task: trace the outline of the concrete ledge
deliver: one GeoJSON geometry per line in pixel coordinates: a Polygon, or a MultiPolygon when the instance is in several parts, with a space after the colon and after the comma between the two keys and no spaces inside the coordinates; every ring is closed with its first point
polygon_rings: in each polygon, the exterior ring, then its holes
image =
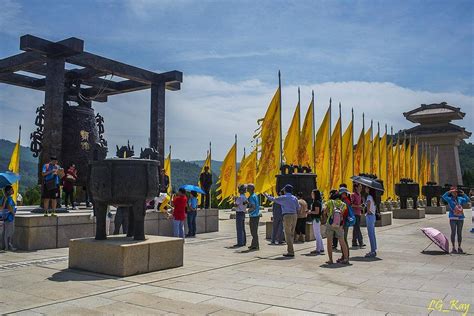
{"type": "Polygon", "coordinates": [[[446,212],[446,206],[434,206],[428,207],[429,206],[425,207],[425,214],[445,214],[446,212]]]}
{"type": "Polygon", "coordinates": [[[398,219],[418,219],[425,218],[425,209],[421,208],[417,209],[395,209],[391,212],[393,212],[393,218],[398,219]]]}
{"type": "Polygon", "coordinates": [[[123,277],[183,266],[183,250],[184,240],[179,238],[156,236],[147,236],[147,240],[143,241],[135,241],[129,238],[118,235],[116,236],[111,236],[106,240],[97,241],[93,238],[74,239],[70,240],[69,247],[69,268],[74,269],[79,269],[92,272],[123,277]]]}
{"type": "MultiPolygon", "coordinates": [[[[376,220],[375,227],[379,227],[388,226],[392,224],[392,212],[380,212],[381,218],[380,220],[376,220]]],[[[365,215],[361,215],[361,227],[366,227],[366,219],[365,215]]]]}

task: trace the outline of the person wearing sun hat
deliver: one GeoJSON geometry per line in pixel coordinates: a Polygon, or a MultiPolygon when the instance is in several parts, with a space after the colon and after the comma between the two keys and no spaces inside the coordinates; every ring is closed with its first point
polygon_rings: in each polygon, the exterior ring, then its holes
{"type": "Polygon", "coordinates": [[[445,192],[442,198],[448,204],[449,210],[449,218],[451,230],[452,253],[465,254],[461,247],[462,237],[462,230],[465,218],[463,209],[462,205],[469,202],[469,198],[462,190],[458,190],[457,187],[451,187],[449,191],[445,192]],[[458,245],[458,249],[456,249],[455,242],[456,236],[457,234],[458,245]]]}

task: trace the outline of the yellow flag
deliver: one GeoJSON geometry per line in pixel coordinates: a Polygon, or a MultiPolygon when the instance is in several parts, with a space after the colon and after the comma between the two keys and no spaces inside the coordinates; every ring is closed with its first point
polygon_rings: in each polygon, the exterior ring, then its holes
{"type": "Polygon", "coordinates": [[[280,95],[281,96],[280,88],[278,88],[268,108],[264,118],[261,123],[261,129],[260,134],[261,142],[261,153],[258,173],[256,179],[256,192],[260,193],[271,192],[275,192],[276,180],[275,176],[279,174],[280,166],[281,139],[280,135],[281,121],[280,119],[281,111],[280,95]]]}
{"type": "Polygon", "coordinates": [[[354,174],[354,167],[353,134],[353,121],[351,120],[343,135],[342,140],[342,167],[343,175],[342,182],[349,186],[352,182],[351,178],[354,174]]]}
{"type": "Polygon", "coordinates": [[[370,127],[366,132],[364,138],[364,159],[363,164],[364,162],[363,169],[364,173],[372,173],[373,166],[372,165],[372,127],[370,127]]]}
{"type": "Polygon", "coordinates": [[[419,183],[419,149],[418,142],[416,141],[413,149],[413,153],[411,173],[411,178],[417,183],[419,183]]]}
{"type": "Polygon", "coordinates": [[[330,105],[317,132],[315,142],[315,159],[317,179],[318,187],[320,191],[324,193],[325,198],[328,198],[331,184],[330,181],[330,130],[331,108],[330,105]]]}
{"type": "MultiPolygon", "coordinates": [[[[8,168],[8,170],[14,173],[19,174],[20,172],[20,136],[13,150],[8,168]]],[[[17,203],[17,198],[19,187],[19,181],[16,182],[12,184],[12,185],[14,192],[13,196],[12,197],[14,202],[17,203]]]]}
{"type": "Polygon", "coordinates": [[[393,157],[394,157],[393,167],[394,169],[393,173],[394,177],[393,179],[395,184],[399,183],[400,179],[400,171],[399,167],[400,157],[400,153],[399,138],[397,138],[397,142],[394,147],[394,153],[393,157]]]}
{"type": "Polygon", "coordinates": [[[236,168],[237,164],[236,157],[237,144],[235,143],[230,149],[225,158],[222,164],[219,179],[220,186],[219,187],[221,203],[228,198],[237,194],[236,172],[237,172],[236,168]]]}
{"type": "Polygon", "coordinates": [[[356,175],[360,175],[358,174],[363,173],[363,150],[364,132],[365,131],[361,130],[360,136],[359,136],[355,150],[354,155],[354,174],[356,175]]]}
{"type": "MultiPolygon", "coordinates": [[[[209,168],[209,173],[210,171],[212,175],[211,164],[211,152],[209,151],[208,150],[206,159],[201,169],[200,174],[202,174],[203,173],[206,166],[209,168]]],[[[202,205],[204,197],[204,195],[200,195],[200,204],[202,205]]],[[[201,183],[199,178],[198,182],[198,186],[201,187],[201,183]]]]}
{"type": "Polygon", "coordinates": [[[390,138],[390,142],[387,146],[387,186],[386,186],[388,194],[387,193],[387,198],[395,199],[394,188],[394,176],[393,171],[394,173],[393,158],[393,138],[390,138]]]}
{"type": "Polygon", "coordinates": [[[303,125],[301,133],[299,151],[299,164],[305,166],[311,167],[314,172],[314,144],[313,140],[314,130],[314,104],[313,100],[312,100],[307,111],[303,125]]]}
{"type": "Polygon", "coordinates": [[[330,189],[338,189],[342,181],[342,169],[341,171],[342,166],[341,159],[342,161],[341,148],[341,118],[339,117],[335,127],[331,136],[331,184],[330,189]]]}
{"type": "Polygon", "coordinates": [[[373,150],[372,157],[373,160],[372,165],[372,174],[377,175],[377,177],[380,177],[380,141],[379,132],[377,132],[377,133],[373,140],[373,145],[372,152],[373,150]]]}
{"type": "Polygon", "coordinates": [[[439,186],[439,156],[438,149],[436,149],[435,159],[434,161],[433,170],[434,176],[434,180],[439,186]]]}
{"type": "Polygon", "coordinates": [[[237,177],[237,183],[238,185],[251,183],[255,183],[256,174],[257,152],[255,149],[249,156],[245,157],[245,154],[242,160],[239,169],[237,177]]]}
{"type": "Polygon", "coordinates": [[[293,118],[284,141],[284,155],[286,164],[295,165],[299,165],[300,163],[298,157],[299,153],[300,135],[300,104],[298,101],[293,118]]]}
{"type": "Polygon", "coordinates": [[[172,184],[171,178],[172,180],[171,167],[171,150],[168,155],[164,162],[164,166],[165,174],[168,175],[169,179],[169,184],[167,192],[170,196],[171,195],[172,189],[172,184]]]}
{"type": "Polygon", "coordinates": [[[387,134],[385,133],[381,139],[380,142],[380,171],[379,178],[383,181],[385,190],[383,196],[385,200],[388,198],[388,193],[387,189],[388,185],[388,175],[387,177],[388,172],[387,149],[387,134]]]}
{"type": "Polygon", "coordinates": [[[405,153],[405,177],[407,178],[411,178],[412,171],[411,171],[413,163],[412,165],[412,161],[413,159],[412,154],[412,150],[410,140],[409,140],[407,144],[406,150],[405,153]]]}
{"type": "Polygon", "coordinates": [[[406,178],[407,176],[405,171],[406,163],[406,146],[405,139],[403,139],[400,145],[400,178],[406,178]]]}

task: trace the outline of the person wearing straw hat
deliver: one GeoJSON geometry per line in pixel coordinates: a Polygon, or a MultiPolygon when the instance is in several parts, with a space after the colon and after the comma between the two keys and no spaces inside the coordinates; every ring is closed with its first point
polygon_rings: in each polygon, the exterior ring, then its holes
{"type": "Polygon", "coordinates": [[[458,190],[457,187],[451,187],[449,191],[445,192],[442,197],[444,201],[448,204],[449,210],[449,217],[451,232],[452,253],[465,254],[461,247],[462,237],[462,230],[465,218],[463,209],[462,205],[468,203],[469,199],[465,193],[461,190],[458,190]],[[456,249],[455,242],[456,236],[457,234],[458,245],[458,249],[456,249]]]}

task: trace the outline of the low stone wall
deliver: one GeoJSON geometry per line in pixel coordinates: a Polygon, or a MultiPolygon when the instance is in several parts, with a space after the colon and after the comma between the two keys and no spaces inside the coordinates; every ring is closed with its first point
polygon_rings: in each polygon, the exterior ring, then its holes
{"type": "MultiPolygon", "coordinates": [[[[48,218],[38,214],[17,214],[15,221],[14,246],[22,250],[33,250],[48,249],[68,247],[70,239],[82,238],[95,236],[95,218],[91,219],[90,214],[84,213],[66,213],[59,214],[55,217],[49,216],[48,218]]],[[[168,219],[165,214],[151,211],[147,211],[145,219],[145,233],[148,235],[173,236],[172,225],[172,220],[168,219]]],[[[199,210],[196,219],[197,233],[217,232],[219,228],[218,209],[209,209],[207,210],[199,210]]],[[[114,230],[114,222],[115,214],[110,220],[109,234],[112,234],[114,230]]]]}

